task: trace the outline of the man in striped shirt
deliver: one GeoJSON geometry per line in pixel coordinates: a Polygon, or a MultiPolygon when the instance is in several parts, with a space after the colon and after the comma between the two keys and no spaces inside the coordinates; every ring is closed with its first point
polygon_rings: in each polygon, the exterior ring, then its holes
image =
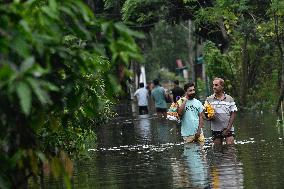
{"type": "Polygon", "coordinates": [[[212,105],[215,111],[215,115],[213,119],[209,120],[211,125],[212,137],[214,144],[222,144],[224,137],[225,139],[227,144],[234,144],[234,139],[235,135],[234,130],[233,123],[235,119],[237,110],[238,110],[235,103],[233,98],[229,95],[224,93],[224,80],[221,78],[214,78],[213,83],[213,88],[214,94],[208,97],[207,97],[206,101],[212,105]]]}

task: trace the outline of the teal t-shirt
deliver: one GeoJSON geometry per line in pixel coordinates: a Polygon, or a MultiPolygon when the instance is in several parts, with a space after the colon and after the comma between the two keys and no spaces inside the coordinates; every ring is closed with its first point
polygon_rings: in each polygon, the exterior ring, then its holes
{"type": "Polygon", "coordinates": [[[195,134],[197,131],[199,123],[199,112],[200,114],[203,110],[203,106],[202,103],[198,100],[194,98],[195,99],[189,100],[187,101],[185,107],[183,115],[181,121],[181,135],[184,136],[190,136],[195,135],[195,134]]]}
{"type": "Polygon", "coordinates": [[[167,108],[167,104],[165,100],[165,93],[164,88],[160,87],[161,86],[156,86],[151,92],[151,94],[154,99],[155,103],[155,107],[158,108],[167,108]]]}

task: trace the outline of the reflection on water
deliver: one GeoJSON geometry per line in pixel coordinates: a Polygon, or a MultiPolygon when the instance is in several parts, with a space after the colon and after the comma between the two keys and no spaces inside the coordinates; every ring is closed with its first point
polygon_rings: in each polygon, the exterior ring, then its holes
{"type": "MultiPolygon", "coordinates": [[[[159,119],[151,114],[141,116],[123,111],[121,116],[116,118],[110,123],[97,129],[98,144],[89,150],[92,159],[87,160],[76,160],[74,167],[74,174],[72,180],[72,188],[192,188],[282,188],[283,184],[284,168],[283,129],[282,125],[276,125],[277,117],[271,114],[261,115],[262,116],[245,114],[238,117],[235,124],[236,134],[236,144],[231,146],[224,145],[212,147],[212,142],[209,128],[205,126],[204,131],[206,139],[204,144],[184,144],[180,135],[180,126],[175,123],[159,119]]],[[[55,181],[51,178],[46,178],[46,188],[64,188],[62,181],[55,181]]],[[[120,107],[120,109],[126,110],[127,108],[120,107]]]]}
{"type": "Polygon", "coordinates": [[[205,152],[202,148],[202,145],[196,144],[188,144],[184,145],[184,151],[183,156],[184,154],[189,170],[189,175],[191,178],[193,185],[193,187],[198,188],[203,188],[207,186],[208,186],[208,180],[207,167],[205,152]]]}
{"type": "Polygon", "coordinates": [[[178,161],[177,160],[173,161],[172,165],[173,177],[173,184],[174,188],[205,188],[209,186],[207,167],[206,155],[204,149],[202,148],[202,144],[193,143],[191,144],[184,144],[184,150],[182,155],[182,159],[178,161]]]}
{"type": "Polygon", "coordinates": [[[210,161],[210,169],[209,167],[211,182],[211,187],[214,188],[243,188],[243,172],[242,163],[237,160],[237,156],[236,149],[234,145],[226,145],[220,146],[222,145],[218,146],[214,146],[214,148],[209,150],[208,153],[208,158],[210,161]]]}
{"type": "Polygon", "coordinates": [[[150,118],[149,120],[150,116],[148,115],[139,115],[139,120],[135,122],[134,121],[135,132],[136,135],[141,137],[143,141],[150,141],[151,137],[151,133],[150,128],[151,130],[150,118]]]}

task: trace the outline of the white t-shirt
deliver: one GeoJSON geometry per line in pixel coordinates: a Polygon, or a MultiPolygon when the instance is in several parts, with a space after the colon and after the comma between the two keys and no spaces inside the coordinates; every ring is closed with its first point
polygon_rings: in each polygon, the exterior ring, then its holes
{"type": "Polygon", "coordinates": [[[138,100],[138,106],[148,106],[148,90],[145,88],[139,88],[139,90],[138,88],[134,94],[134,96],[136,96],[138,100]]]}

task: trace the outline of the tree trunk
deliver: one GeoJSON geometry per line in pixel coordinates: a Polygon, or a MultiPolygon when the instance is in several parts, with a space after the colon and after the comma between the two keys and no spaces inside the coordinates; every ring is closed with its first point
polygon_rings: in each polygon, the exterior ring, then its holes
{"type": "Polygon", "coordinates": [[[224,40],[223,44],[222,49],[223,52],[227,52],[229,48],[229,37],[225,28],[223,20],[223,18],[218,24],[222,34],[224,40]]]}
{"type": "Polygon", "coordinates": [[[281,82],[280,93],[277,104],[276,109],[276,111],[277,113],[281,105],[282,100],[283,102],[284,92],[284,63],[283,52],[278,53],[280,54],[280,58],[281,70],[281,82]]]}
{"type": "Polygon", "coordinates": [[[275,13],[274,15],[274,27],[276,35],[276,43],[279,50],[281,73],[280,93],[276,107],[276,112],[278,112],[280,105],[281,107],[281,102],[283,101],[284,93],[284,57],[283,50],[282,45],[283,47],[283,41],[280,40],[279,28],[279,24],[278,20],[279,18],[275,13]]]}
{"type": "Polygon", "coordinates": [[[189,79],[190,81],[194,81],[195,79],[195,75],[194,58],[194,46],[193,42],[194,44],[193,35],[193,25],[191,20],[188,20],[188,50],[189,69],[188,68],[189,72],[189,79]]]}
{"type": "Polygon", "coordinates": [[[241,95],[240,93],[241,104],[242,106],[246,106],[247,102],[246,103],[246,98],[248,90],[248,60],[249,62],[248,55],[248,51],[247,47],[248,41],[248,36],[246,35],[244,39],[244,43],[242,49],[242,70],[241,87],[241,95]]]}

